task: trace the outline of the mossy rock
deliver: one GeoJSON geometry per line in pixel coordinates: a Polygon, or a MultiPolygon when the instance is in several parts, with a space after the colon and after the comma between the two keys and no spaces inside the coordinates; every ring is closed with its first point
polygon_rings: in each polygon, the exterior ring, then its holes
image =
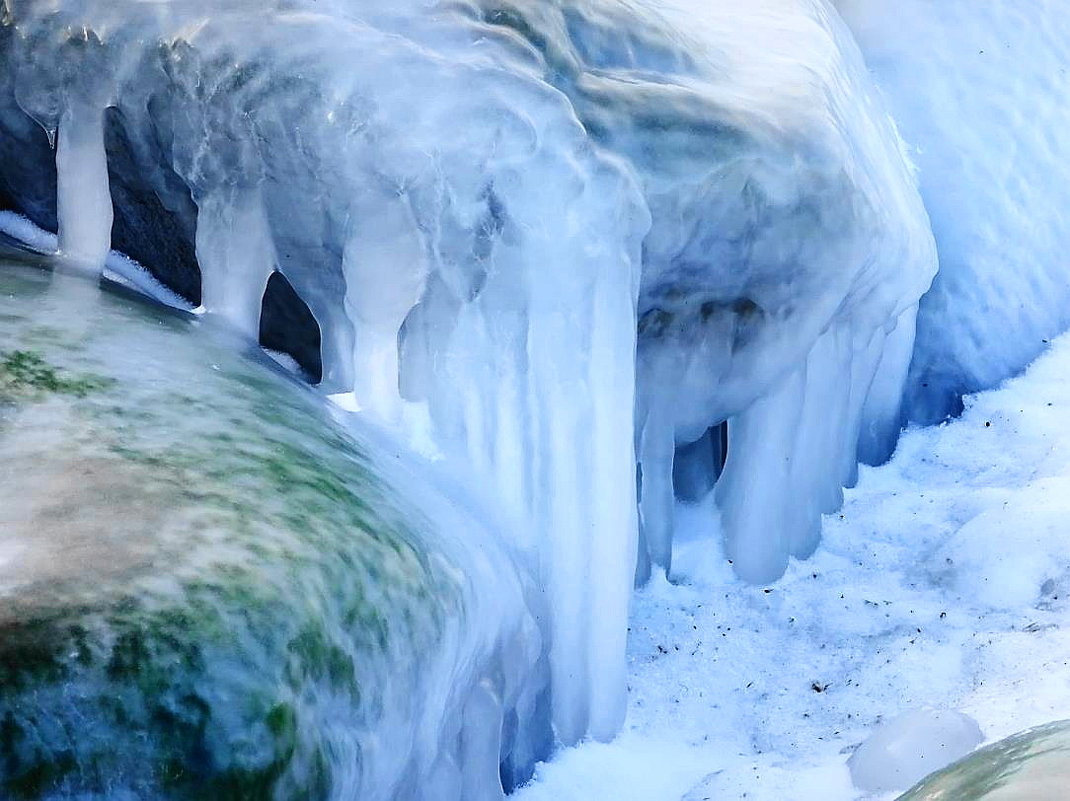
{"type": "Polygon", "coordinates": [[[400,672],[417,671],[438,650],[445,620],[462,612],[463,571],[429,550],[418,534],[427,523],[379,479],[362,446],[330,421],[311,392],[235,352],[233,344],[164,311],[38,270],[0,264],[0,510],[0,797],[14,799],[323,799],[336,792],[337,773],[359,774],[364,750],[388,716],[415,726],[414,700],[387,695],[400,672]]]}

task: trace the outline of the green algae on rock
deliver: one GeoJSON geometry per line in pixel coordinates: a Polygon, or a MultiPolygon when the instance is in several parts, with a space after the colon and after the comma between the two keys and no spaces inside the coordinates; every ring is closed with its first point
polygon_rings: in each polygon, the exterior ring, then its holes
{"type": "MultiPolygon", "coordinates": [[[[89,282],[22,267],[0,267],[0,530],[0,797],[19,799],[236,799],[419,798],[409,787],[436,769],[443,720],[459,716],[469,689],[498,667],[500,642],[518,633],[501,629],[479,643],[460,633],[475,596],[459,556],[425,534],[434,527],[421,509],[399,499],[361,445],[329,419],[312,393],[236,352],[233,343],[168,312],[103,292],[89,282]],[[426,691],[444,668],[461,681],[425,704],[426,691]]],[[[502,585],[520,598],[519,581],[502,585]]]]}
{"type": "Polygon", "coordinates": [[[1052,801],[1066,797],[1070,783],[1070,721],[1058,721],[1027,730],[985,747],[925,779],[901,797],[898,801],[1052,801]]]}

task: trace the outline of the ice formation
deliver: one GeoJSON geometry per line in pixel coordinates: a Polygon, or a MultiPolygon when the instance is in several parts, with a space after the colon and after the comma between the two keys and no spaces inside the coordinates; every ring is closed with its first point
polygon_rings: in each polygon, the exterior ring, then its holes
{"type": "Polygon", "coordinates": [[[498,536],[493,519],[361,421],[331,422],[329,403],[241,354],[229,335],[207,331],[192,318],[59,274],[8,264],[0,246],[0,624],[0,797],[58,800],[292,798],[433,801],[500,798],[499,765],[509,787],[546,753],[551,731],[544,703],[543,601],[530,576],[498,536]]]}
{"type": "Polygon", "coordinates": [[[948,765],[971,751],[983,742],[984,738],[976,721],[964,714],[951,710],[914,710],[879,725],[866,741],[861,744],[848,761],[853,782],[860,789],[875,793],[884,793],[905,790],[927,775],[948,765]]]}
{"type": "Polygon", "coordinates": [[[1063,134],[1070,125],[1070,106],[1065,102],[1070,66],[1070,42],[1065,31],[1065,5],[1057,0],[995,0],[980,8],[968,0],[935,3],[917,0],[891,4],[878,0],[838,0],[837,6],[852,29],[917,163],[921,193],[932,222],[940,257],[940,272],[922,303],[918,319],[918,344],[907,395],[908,415],[921,422],[934,422],[961,410],[961,395],[989,388],[1026,367],[1052,337],[1070,326],[1070,287],[1065,276],[1065,209],[1070,203],[1070,140],[1063,134]]]}
{"type": "Polygon", "coordinates": [[[260,300],[274,271],[283,274],[320,325],[323,391],[410,437],[421,448],[466,474],[509,522],[512,541],[531,561],[549,598],[553,723],[561,742],[613,737],[624,716],[626,619],[633,578],[671,567],[674,460],[689,458],[691,488],[716,483],[729,558],[749,582],[769,582],[816,547],[822,514],[836,509],[861,457],[877,462],[889,453],[899,428],[901,389],[913,347],[916,306],[937,268],[930,228],[896,131],[873,89],[855,44],[827,0],[675,0],[669,3],[321,0],[180,2],[5,0],[0,37],[0,147],[21,160],[0,166],[0,201],[58,232],[61,253],[96,270],[117,243],[212,319],[253,340],[259,328],[260,300]]]}

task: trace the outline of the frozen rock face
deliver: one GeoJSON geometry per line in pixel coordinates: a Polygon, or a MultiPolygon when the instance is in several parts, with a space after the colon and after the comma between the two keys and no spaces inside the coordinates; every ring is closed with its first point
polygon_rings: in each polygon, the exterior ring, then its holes
{"type": "Polygon", "coordinates": [[[908,412],[915,421],[934,422],[961,410],[961,395],[991,387],[1024,368],[1053,336],[1070,326],[1070,285],[1066,280],[1067,235],[1063,210],[1070,204],[1070,141],[1062,134],[1070,125],[1070,106],[1065,102],[1070,66],[1070,43],[1064,33],[1065,6],[1057,0],[1001,0],[979,7],[968,0],[935,3],[918,0],[892,4],[874,0],[839,0],[837,5],[854,32],[918,166],[920,186],[938,244],[941,271],[922,304],[918,320],[918,345],[909,383],[908,412]]]}
{"type": "MultiPolygon", "coordinates": [[[[747,581],[770,581],[816,546],[822,513],[835,509],[858,461],[886,456],[898,433],[900,391],[913,345],[915,307],[937,266],[929,226],[896,134],[872,89],[851,37],[825,0],[642,3],[330,0],[171,2],[29,0],[6,6],[0,52],[6,149],[58,138],[55,174],[41,164],[42,183],[0,164],[0,187],[17,209],[49,222],[48,179],[55,176],[60,247],[88,269],[100,263],[104,229],[135,243],[162,280],[229,329],[255,340],[273,274],[281,273],[319,328],[321,388],[468,474],[510,522],[513,543],[528,555],[549,597],[554,725],[562,742],[613,736],[624,716],[626,616],[633,577],[671,564],[674,451],[729,419],[727,462],[717,487],[730,559],[747,581]]],[[[720,473],[720,457],[694,463],[720,473]]],[[[714,482],[692,472],[693,487],[714,482]]]]}
{"type": "Polygon", "coordinates": [[[540,595],[487,523],[357,426],[352,435],[330,419],[322,400],[264,366],[239,357],[232,343],[182,317],[100,291],[91,283],[7,264],[0,253],[0,716],[0,797],[32,799],[185,799],[228,798],[404,801],[502,798],[499,769],[509,784],[526,777],[550,743],[540,595]]]}
{"type": "Polygon", "coordinates": [[[1034,728],[1007,738],[984,748],[926,779],[901,797],[898,801],[942,801],[949,798],[958,801],[1045,801],[1064,797],[1070,784],[1070,721],[1059,721],[1034,728]]]}
{"type": "MultiPolygon", "coordinates": [[[[963,714],[948,710],[918,710],[906,713],[880,725],[858,748],[848,761],[853,784],[861,790],[874,793],[884,793],[906,789],[926,775],[947,765],[971,751],[984,740],[981,730],[973,719],[963,714]]],[[[968,796],[951,796],[965,800],[968,796]]]]}

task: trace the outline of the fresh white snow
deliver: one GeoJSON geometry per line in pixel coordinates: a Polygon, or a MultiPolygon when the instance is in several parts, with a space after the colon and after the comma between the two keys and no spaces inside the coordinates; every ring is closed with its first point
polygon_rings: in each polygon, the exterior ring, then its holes
{"type": "Polygon", "coordinates": [[[839,801],[895,798],[895,793],[870,796],[852,787],[846,760],[882,720],[923,708],[959,710],[978,721],[987,742],[1070,713],[1070,390],[1070,338],[1063,337],[1021,377],[992,392],[970,397],[963,417],[938,427],[910,429],[888,466],[863,469],[857,489],[847,491],[843,511],[826,519],[824,542],[811,560],[793,563],[784,579],[768,587],[751,587],[734,578],[714,537],[693,534],[711,524],[712,507],[678,507],[678,526],[692,535],[682,545],[673,584],[658,576],[633,604],[629,649],[629,716],[624,734],[613,744],[588,744],[564,752],[538,769],[536,782],[520,791],[516,801],[651,801],[747,799],[758,801],[839,801]]]}

